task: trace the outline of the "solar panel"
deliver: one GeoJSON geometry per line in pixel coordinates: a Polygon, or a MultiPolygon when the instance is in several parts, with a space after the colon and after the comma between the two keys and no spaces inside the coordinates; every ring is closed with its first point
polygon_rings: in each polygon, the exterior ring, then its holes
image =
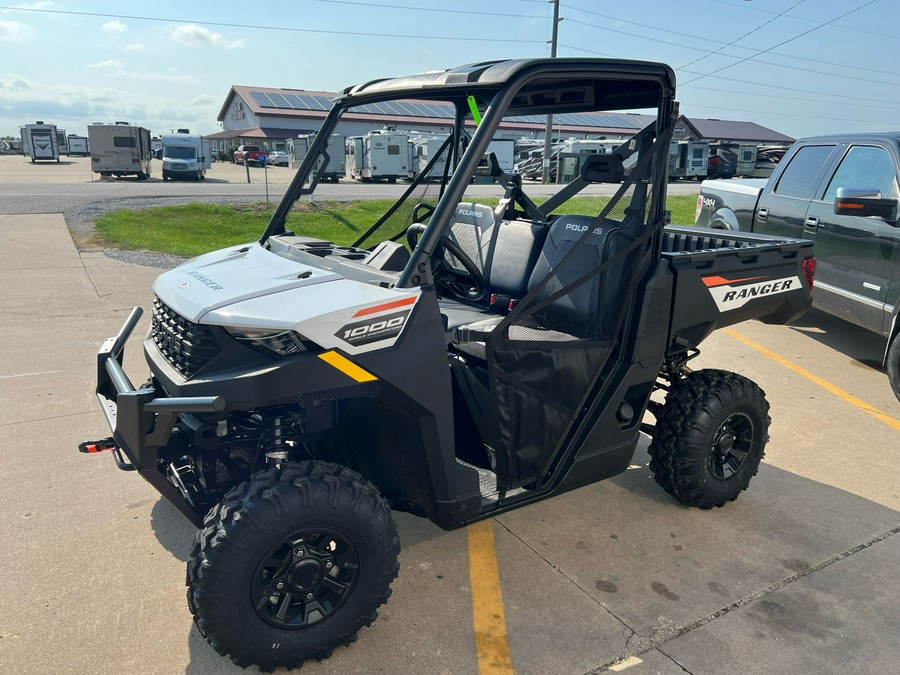
{"type": "Polygon", "coordinates": [[[330,100],[325,97],[305,95],[301,95],[300,98],[305,105],[311,110],[330,110],[332,106],[330,100]]]}
{"type": "Polygon", "coordinates": [[[275,93],[269,93],[268,96],[270,100],[274,103],[276,107],[281,108],[286,108],[290,109],[291,107],[283,95],[275,93]]]}
{"type": "Polygon", "coordinates": [[[278,107],[269,99],[268,95],[262,92],[255,91],[251,91],[250,96],[255,100],[257,104],[264,108],[273,108],[278,107]]]}
{"type": "Polygon", "coordinates": [[[294,94],[283,94],[284,97],[290,106],[294,109],[302,110],[308,108],[301,103],[300,97],[294,94]]]}
{"type": "Polygon", "coordinates": [[[399,105],[393,101],[385,101],[382,105],[387,108],[390,114],[403,116],[409,114],[399,105]]]}

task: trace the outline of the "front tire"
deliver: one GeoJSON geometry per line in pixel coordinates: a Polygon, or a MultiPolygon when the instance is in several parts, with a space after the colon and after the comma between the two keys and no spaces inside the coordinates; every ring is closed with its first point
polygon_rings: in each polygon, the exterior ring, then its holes
{"type": "Polygon", "coordinates": [[[657,483],[683,503],[705,509],[721,506],[737,498],[757,472],[768,440],[769,406],[763,391],[751,380],[731,372],[716,370],[699,370],[674,383],[666,398],[665,406],[657,419],[656,429],[649,450],[651,457],[650,468],[657,483]]]}
{"type": "Polygon", "coordinates": [[[261,472],[226,494],[222,502],[210,511],[195,539],[187,569],[188,603],[199,631],[220,654],[227,655],[240,667],[256,664],[267,671],[278,667],[297,668],[308,658],[328,658],[334,647],[355,641],[358,629],[375,621],[377,610],[391,595],[390,585],[398,572],[399,541],[389,509],[374,486],[352,470],[322,462],[303,462],[261,472]]]}
{"type": "Polygon", "coordinates": [[[890,385],[896,398],[900,401],[900,332],[894,336],[887,354],[886,365],[890,385]]]}

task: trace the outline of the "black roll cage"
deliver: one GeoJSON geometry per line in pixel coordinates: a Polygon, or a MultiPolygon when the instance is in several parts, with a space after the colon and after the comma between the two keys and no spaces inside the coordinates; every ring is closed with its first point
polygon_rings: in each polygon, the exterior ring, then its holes
{"type": "MultiPolygon", "coordinates": [[[[325,119],[311,147],[258,242],[264,246],[268,237],[283,233],[287,216],[296,200],[315,191],[320,178],[317,173],[308,187],[304,185],[319,159],[328,162],[327,143],[342,115],[350,109],[370,103],[404,98],[429,99],[454,102],[456,113],[450,139],[451,146],[444,177],[453,165],[453,177],[442,182],[438,202],[418,243],[396,284],[401,289],[433,283],[430,261],[460,201],[504,116],[514,107],[516,114],[537,114],[551,111],[555,106],[551,104],[514,105],[516,98],[528,85],[546,79],[553,81],[577,80],[614,82],[617,74],[629,81],[641,80],[659,83],[656,122],[636,135],[637,143],[628,148],[628,142],[615,151],[623,159],[649,145],[648,132],[657,137],[670,133],[676,110],[674,76],[668,67],[654,63],[589,59],[537,59],[532,62],[526,62],[505,81],[484,84],[470,81],[457,84],[458,78],[447,77],[453,84],[393,90],[379,85],[390,80],[380,80],[344,90],[343,94],[334,99],[334,106],[325,119]],[[462,153],[461,142],[469,95],[488,105],[466,149],[462,153]],[[366,94],[365,89],[373,85],[376,91],[366,94]]],[[[661,222],[664,218],[665,190],[654,189],[647,218],[651,222],[661,222]]],[[[651,181],[658,186],[666,184],[666,161],[658,160],[652,170],[651,181]]],[[[387,218],[383,217],[356,241],[361,242],[387,218]]],[[[492,64],[479,64],[474,70],[476,78],[492,64]]],[[[397,202],[401,202],[419,185],[416,180],[397,202]]],[[[661,238],[657,236],[652,244],[658,255],[661,248],[661,238]]],[[[621,107],[642,107],[640,103],[621,107]]]]}

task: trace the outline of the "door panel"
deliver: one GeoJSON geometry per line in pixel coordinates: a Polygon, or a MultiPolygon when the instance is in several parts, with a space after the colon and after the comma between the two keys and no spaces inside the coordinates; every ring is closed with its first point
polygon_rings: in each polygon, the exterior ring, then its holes
{"type": "Polygon", "coordinates": [[[898,198],[897,171],[891,152],[887,148],[876,145],[851,145],[846,151],[832,176],[824,184],[821,196],[811,202],[807,220],[816,219],[815,246],[817,261],[816,280],[830,297],[823,296],[820,303],[824,309],[842,316],[850,312],[852,321],[877,332],[884,332],[885,304],[890,302],[888,293],[900,255],[900,228],[879,218],[841,215],[833,214],[834,196],[838,187],[878,189],[885,198],[898,198]]]}
{"type": "Polygon", "coordinates": [[[817,188],[836,151],[836,144],[823,144],[802,147],[794,154],[789,163],[779,176],[773,186],[767,186],[759,202],[754,219],[753,231],[797,238],[810,238],[808,233],[804,233],[804,226],[810,201],[814,196],[817,188]]]}

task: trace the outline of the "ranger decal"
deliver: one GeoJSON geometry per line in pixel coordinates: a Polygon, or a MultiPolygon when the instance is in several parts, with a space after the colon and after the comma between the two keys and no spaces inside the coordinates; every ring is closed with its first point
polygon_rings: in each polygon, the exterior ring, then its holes
{"type": "Polygon", "coordinates": [[[782,293],[801,288],[803,283],[797,276],[774,279],[770,279],[752,283],[742,283],[753,279],[738,279],[730,281],[721,277],[704,277],[704,282],[707,286],[719,310],[723,312],[740,308],[753,299],[782,293]]]}

